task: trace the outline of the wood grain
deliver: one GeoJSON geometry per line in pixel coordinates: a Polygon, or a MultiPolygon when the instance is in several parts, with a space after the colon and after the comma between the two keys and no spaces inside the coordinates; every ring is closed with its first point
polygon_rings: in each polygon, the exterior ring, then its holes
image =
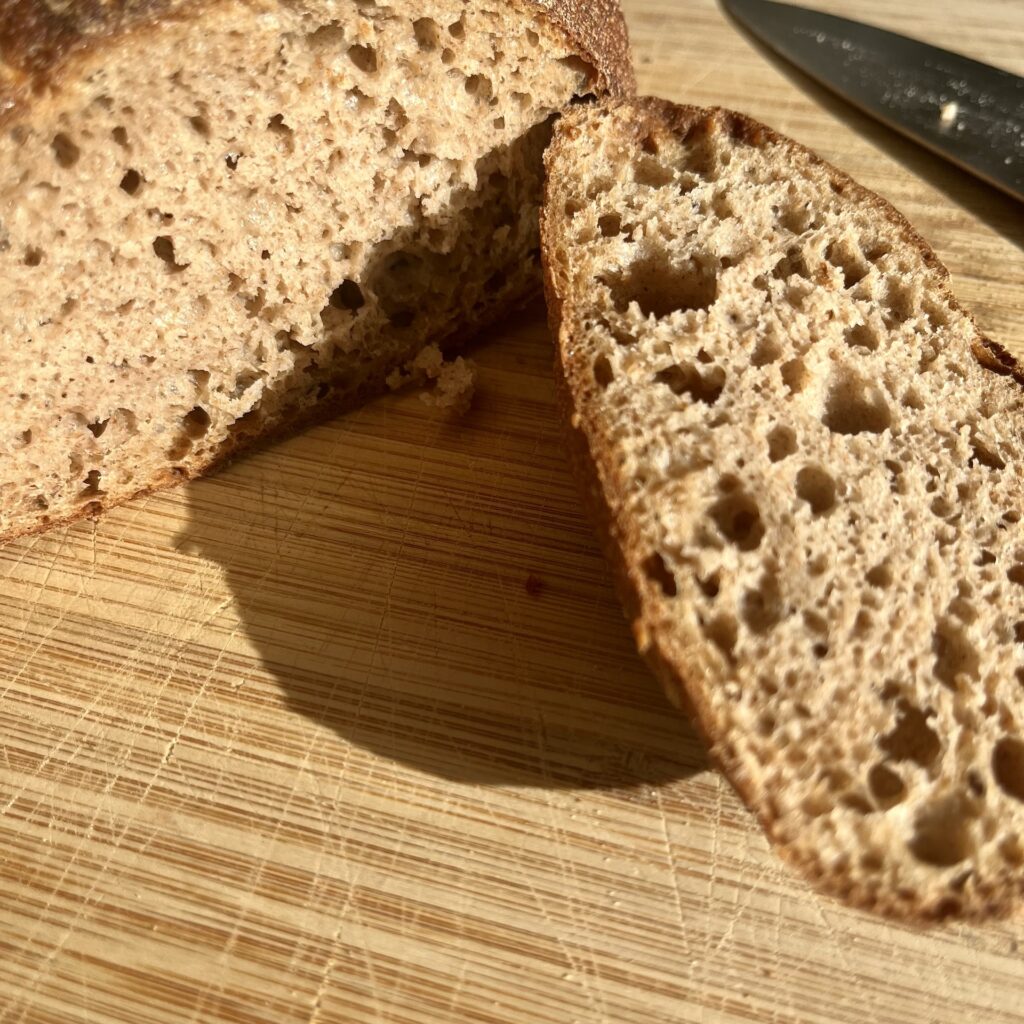
{"type": "MultiPolygon", "coordinates": [[[[781,864],[638,661],[565,467],[553,412],[549,344],[538,309],[480,348],[481,383],[474,411],[457,425],[435,419],[414,393],[391,398],[239,463],[212,480],[133,504],[100,520],[0,549],[0,1022],[408,1022],[766,1022],[1024,1023],[1023,923],[917,932],[856,914],[813,894],[781,864]]],[[[643,88],[682,100],[739,107],[809,144],[902,207],[935,246],[987,333],[1020,353],[1024,287],[1024,220],[1019,206],[891,135],[765,57],[706,0],[626,0],[643,88]]],[[[1024,12],[1018,0],[862,2],[829,6],[1024,73],[1024,12]]]]}

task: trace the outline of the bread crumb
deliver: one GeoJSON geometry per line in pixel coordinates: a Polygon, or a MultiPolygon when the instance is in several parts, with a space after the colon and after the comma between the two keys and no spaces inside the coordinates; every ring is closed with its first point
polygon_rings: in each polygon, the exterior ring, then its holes
{"type": "Polygon", "coordinates": [[[387,378],[388,387],[395,390],[411,384],[434,382],[434,386],[420,394],[421,401],[436,409],[457,416],[464,415],[470,408],[475,391],[477,378],[477,368],[473,362],[461,356],[447,362],[437,344],[430,344],[420,351],[403,369],[393,371],[387,378]]]}

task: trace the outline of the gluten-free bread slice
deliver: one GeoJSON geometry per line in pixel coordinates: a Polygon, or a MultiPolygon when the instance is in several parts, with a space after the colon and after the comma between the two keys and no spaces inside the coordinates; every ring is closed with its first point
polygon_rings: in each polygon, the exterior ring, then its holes
{"type": "Polygon", "coordinates": [[[721,765],[786,856],[819,886],[858,905],[906,918],[1004,914],[1019,902],[1024,884],[1024,631],[1024,394],[1014,360],[984,338],[948,290],[948,274],[895,209],[795,143],[737,114],[638,100],[577,111],[561,122],[548,155],[542,243],[564,409],[578,467],[640,647],[674,699],[693,713],[721,765]]]}
{"type": "Polygon", "coordinates": [[[0,0],[0,540],[122,501],[138,492],[204,471],[228,453],[270,433],[377,392],[430,341],[452,343],[502,314],[540,285],[537,223],[543,151],[555,113],[576,97],[631,87],[626,34],[615,0],[583,5],[562,0],[259,0],[157,0],[148,3],[0,0]]]}

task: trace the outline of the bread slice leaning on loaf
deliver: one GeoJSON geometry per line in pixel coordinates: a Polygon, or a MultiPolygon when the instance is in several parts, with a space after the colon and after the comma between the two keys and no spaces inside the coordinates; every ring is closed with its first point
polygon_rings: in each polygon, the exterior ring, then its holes
{"type": "Polygon", "coordinates": [[[644,99],[576,110],[560,123],[548,155],[542,238],[550,314],[557,337],[557,371],[576,462],[640,647],[674,699],[693,713],[721,765],[784,854],[820,887],[861,906],[904,918],[988,917],[1018,906],[1024,887],[1024,455],[1024,393],[1015,361],[983,337],[949,291],[947,271],[898,212],[801,146],[738,114],[644,99]]]}
{"type": "Polygon", "coordinates": [[[540,288],[537,223],[543,151],[556,113],[577,97],[630,90],[632,82],[625,28],[615,0],[387,0],[153,0],[145,4],[0,0],[0,465],[0,541],[121,502],[135,494],[205,471],[233,450],[378,391],[431,340],[451,346],[540,288]]]}

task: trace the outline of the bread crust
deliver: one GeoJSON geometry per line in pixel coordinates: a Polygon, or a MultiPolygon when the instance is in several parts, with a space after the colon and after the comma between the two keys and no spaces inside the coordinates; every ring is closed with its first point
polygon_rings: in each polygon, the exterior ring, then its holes
{"type": "MultiPolygon", "coordinates": [[[[952,907],[948,902],[929,902],[910,896],[899,900],[894,893],[871,892],[846,877],[829,873],[821,863],[790,843],[772,806],[759,799],[738,758],[730,757],[728,740],[715,725],[715,715],[707,699],[706,676],[721,676],[707,659],[698,636],[691,637],[684,652],[671,642],[667,623],[644,606],[640,566],[647,553],[635,522],[623,512],[627,497],[614,455],[615,443],[595,418],[583,420],[574,397],[592,387],[593,375],[572,343],[571,326],[563,317],[569,269],[559,262],[552,218],[552,171],[578,130],[571,118],[562,121],[544,158],[547,171],[541,217],[541,244],[549,324],[555,343],[556,396],[572,468],[604,554],[612,568],[617,591],[639,649],[671,701],[687,715],[707,744],[712,759],[752,810],[779,853],[819,890],[848,904],[922,927],[948,917],[977,921],[1008,917],[1018,906],[1013,892],[1003,892],[986,901],[952,907]]],[[[977,333],[973,353],[982,366],[1024,384],[1024,369],[1005,349],[979,334],[974,319],[949,291],[949,271],[901,212],[805,147],[742,114],[726,109],[683,106],[658,98],[644,97],[607,103],[607,109],[629,106],[628,130],[634,133],[638,148],[653,130],[683,135],[700,126],[714,122],[734,138],[758,145],[774,142],[827,173],[836,190],[869,205],[877,215],[886,219],[937,275],[944,297],[967,317],[977,333]]]]}
{"type": "MultiPolygon", "coordinates": [[[[30,116],[32,106],[43,96],[57,92],[74,79],[81,59],[116,45],[130,35],[154,30],[166,24],[180,23],[229,0],[23,0],[0,0],[0,125],[13,118],[30,116]]],[[[635,84],[625,21],[616,0],[510,0],[528,9],[540,10],[598,72],[597,92],[615,95],[633,93],[635,84]]],[[[255,14],[277,9],[277,0],[231,0],[255,14]]]]}

